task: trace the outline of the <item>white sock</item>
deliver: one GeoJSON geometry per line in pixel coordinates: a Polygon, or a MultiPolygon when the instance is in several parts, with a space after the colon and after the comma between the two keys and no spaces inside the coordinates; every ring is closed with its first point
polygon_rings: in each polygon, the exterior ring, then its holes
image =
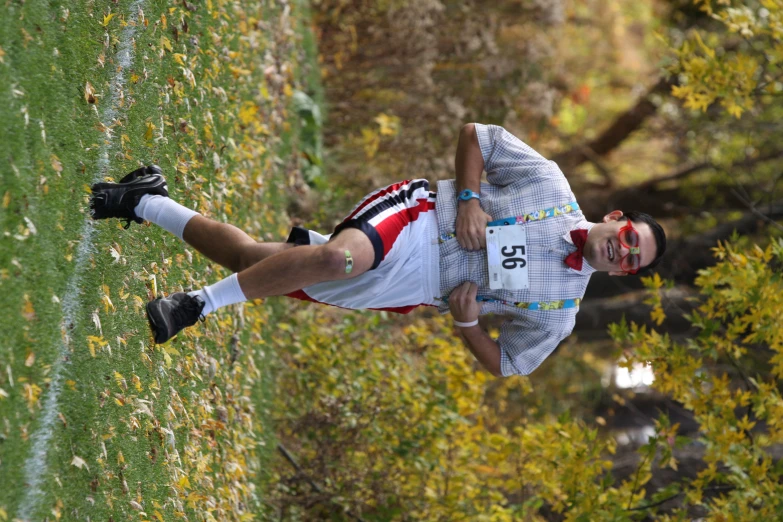
{"type": "Polygon", "coordinates": [[[189,292],[188,295],[192,296],[199,295],[205,302],[205,306],[201,314],[205,316],[215,310],[224,306],[247,301],[247,299],[242,291],[238,281],[238,275],[235,273],[230,276],[214,284],[197,291],[189,292]]]}
{"type": "Polygon", "coordinates": [[[182,239],[183,232],[188,221],[198,213],[181,205],[169,198],[159,195],[153,195],[145,194],[140,200],[134,210],[136,215],[161,227],[173,234],[182,239]]]}

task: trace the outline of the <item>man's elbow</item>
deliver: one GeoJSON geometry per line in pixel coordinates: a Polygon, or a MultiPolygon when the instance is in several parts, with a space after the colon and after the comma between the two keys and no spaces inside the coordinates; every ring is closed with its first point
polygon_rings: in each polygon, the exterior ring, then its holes
{"type": "Polygon", "coordinates": [[[475,123],[466,123],[461,129],[460,134],[466,137],[472,137],[476,135],[475,123]]]}
{"type": "Polygon", "coordinates": [[[496,366],[485,366],[485,367],[489,373],[493,375],[495,377],[503,377],[499,364],[496,366]]]}

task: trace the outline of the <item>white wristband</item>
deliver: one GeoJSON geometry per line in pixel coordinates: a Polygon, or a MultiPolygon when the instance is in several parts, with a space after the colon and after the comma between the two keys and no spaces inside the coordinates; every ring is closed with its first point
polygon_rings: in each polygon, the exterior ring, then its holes
{"type": "Polygon", "coordinates": [[[478,319],[475,320],[471,322],[462,322],[454,320],[453,322],[456,326],[461,327],[470,327],[474,326],[478,324],[478,319]]]}

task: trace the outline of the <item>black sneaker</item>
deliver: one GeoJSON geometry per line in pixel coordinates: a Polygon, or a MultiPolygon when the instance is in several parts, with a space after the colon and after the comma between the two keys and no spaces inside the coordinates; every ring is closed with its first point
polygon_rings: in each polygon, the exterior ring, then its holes
{"type": "Polygon", "coordinates": [[[119,183],[98,183],[91,186],[92,194],[90,205],[92,219],[120,218],[126,220],[125,229],[129,228],[131,220],[141,224],[144,220],[137,216],[134,210],[142,196],[146,194],[168,196],[167,185],[159,166],[151,165],[136,170],[123,177],[119,183]]]}
{"type": "Polygon", "coordinates": [[[149,322],[154,334],[155,343],[160,344],[164,343],[186,327],[194,325],[200,319],[205,320],[201,313],[205,305],[204,301],[199,295],[191,296],[183,292],[179,292],[166,297],[158,298],[148,303],[146,309],[149,322]]]}

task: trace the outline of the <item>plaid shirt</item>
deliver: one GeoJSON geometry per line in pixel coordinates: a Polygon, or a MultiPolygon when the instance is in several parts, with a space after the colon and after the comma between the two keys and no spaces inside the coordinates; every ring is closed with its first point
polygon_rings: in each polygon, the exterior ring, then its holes
{"type": "MultiPolygon", "coordinates": [[[[522,290],[491,290],[489,286],[486,250],[464,251],[454,237],[440,246],[440,290],[444,297],[465,281],[478,283],[478,295],[510,302],[556,301],[583,297],[593,269],[585,258],[581,272],[565,266],[564,258],[576,249],[570,237],[570,230],[591,228],[595,225],[587,221],[580,210],[518,226],[526,226],[529,279],[529,288],[522,290]]],[[[502,127],[491,125],[475,124],[488,182],[481,184],[481,208],[495,220],[563,205],[576,200],[564,175],[555,163],[546,159],[502,127]]],[[[572,332],[578,308],[532,311],[497,302],[486,302],[481,305],[481,314],[496,313],[508,317],[497,340],[501,351],[501,371],[504,376],[515,374],[527,375],[537,368],[562,340],[572,332]]],[[[438,182],[436,208],[440,235],[454,232],[457,216],[457,196],[455,179],[438,182]]],[[[442,301],[438,310],[444,314],[449,312],[448,304],[442,301]]]]}

